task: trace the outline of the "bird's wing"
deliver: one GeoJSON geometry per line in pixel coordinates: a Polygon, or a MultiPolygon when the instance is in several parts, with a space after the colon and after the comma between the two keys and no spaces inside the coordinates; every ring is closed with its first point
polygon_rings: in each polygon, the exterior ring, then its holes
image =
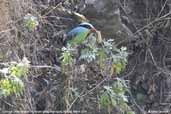
{"type": "Polygon", "coordinates": [[[75,28],[68,33],[67,36],[67,42],[72,43],[70,44],[76,43],[76,44],[80,43],[86,38],[90,31],[89,29],[82,27],[77,27],[75,28]]]}
{"type": "Polygon", "coordinates": [[[73,29],[66,35],[70,38],[71,36],[73,38],[79,34],[80,33],[84,32],[89,31],[87,28],[83,27],[77,27],[73,29]]]}

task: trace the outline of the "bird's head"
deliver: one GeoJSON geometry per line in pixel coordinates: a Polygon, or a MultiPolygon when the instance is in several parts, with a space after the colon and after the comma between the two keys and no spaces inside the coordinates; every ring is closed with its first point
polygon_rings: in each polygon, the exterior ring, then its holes
{"type": "Polygon", "coordinates": [[[91,24],[87,22],[84,22],[78,25],[81,27],[82,27],[86,28],[90,30],[89,34],[94,33],[97,37],[97,31],[95,27],[91,24]]]}
{"type": "Polygon", "coordinates": [[[89,33],[95,33],[97,40],[98,43],[101,43],[102,41],[101,32],[96,29],[93,25],[87,22],[84,22],[79,25],[80,26],[88,29],[92,32],[89,33]]]}
{"type": "Polygon", "coordinates": [[[95,27],[91,24],[87,22],[82,22],[84,23],[79,24],[79,26],[89,29],[94,29],[95,27]]]}

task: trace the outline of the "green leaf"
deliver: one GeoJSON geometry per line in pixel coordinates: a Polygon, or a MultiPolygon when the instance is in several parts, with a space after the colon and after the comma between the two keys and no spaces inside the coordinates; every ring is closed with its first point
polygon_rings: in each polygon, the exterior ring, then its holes
{"type": "Polygon", "coordinates": [[[71,50],[72,49],[68,48],[63,47],[62,49],[63,53],[62,51],[62,56],[59,58],[62,60],[62,64],[65,65],[71,64],[73,60],[72,57],[71,50]]]}
{"type": "Polygon", "coordinates": [[[22,81],[18,78],[14,78],[12,79],[8,80],[10,79],[4,79],[0,81],[0,89],[2,93],[2,95],[7,96],[12,95],[10,94],[17,93],[15,94],[21,93],[24,88],[24,85],[22,81]]]}
{"type": "Polygon", "coordinates": [[[26,27],[29,31],[35,30],[36,28],[39,24],[37,17],[36,17],[31,14],[27,14],[24,18],[24,23],[26,27]]]}
{"type": "Polygon", "coordinates": [[[103,61],[104,63],[105,58],[106,60],[106,55],[104,49],[99,49],[97,53],[97,55],[99,59],[99,64],[101,69],[103,69],[105,67],[103,61]]]}
{"type": "Polygon", "coordinates": [[[86,49],[81,50],[81,57],[80,55],[79,60],[85,60],[89,63],[96,59],[96,52],[95,52],[92,50],[88,48],[84,48],[86,49]]]}

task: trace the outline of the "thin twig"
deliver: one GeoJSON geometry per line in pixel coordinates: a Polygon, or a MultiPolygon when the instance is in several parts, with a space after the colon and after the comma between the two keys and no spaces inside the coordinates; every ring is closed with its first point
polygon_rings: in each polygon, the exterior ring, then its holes
{"type": "Polygon", "coordinates": [[[143,30],[156,22],[163,20],[163,18],[165,18],[171,14],[170,12],[166,14],[165,15],[160,17],[161,18],[156,18],[156,19],[152,21],[148,24],[137,30],[134,34],[136,34],[142,31],[143,30]]]}
{"type": "Polygon", "coordinates": [[[46,16],[58,7],[66,1],[67,0],[63,0],[65,1],[62,1],[59,3],[49,11],[42,16],[42,17],[46,16]]]}
{"type": "Polygon", "coordinates": [[[47,68],[54,69],[58,71],[61,71],[61,67],[56,65],[54,66],[42,65],[32,65],[31,68],[41,68],[39,69],[43,68],[47,68]]]}
{"type": "Polygon", "coordinates": [[[166,0],[164,4],[165,5],[163,5],[161,10],[157,16],[158,18],[160,16],[164,9],[168,1],[169,0],[166,0]]]}
{"type": "Polygon", "coordinates": [[[109,78],[107,77],[105,78],[100,82],[93,88],[86,93],[80,96],[80,98],[84,97],[92,92],[102,84],[109,78]]]}

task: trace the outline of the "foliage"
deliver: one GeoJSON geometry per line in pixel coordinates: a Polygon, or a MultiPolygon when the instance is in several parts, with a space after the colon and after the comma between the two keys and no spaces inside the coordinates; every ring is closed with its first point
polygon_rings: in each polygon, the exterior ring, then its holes
{"type": "Polygon", "coordinates": [[[1,89],[0,93],[1,91],[0,95],[7,96],[8,96],[15,93],[17,94],[21,93],[24,87],[24,83],[18,78],[16,77],[12,79],[2,79],[0,82],[0,91],[1,89]]]}
{"type": "Polygon", "coordinates": [[[106,63],[110,63],[107,65],[110,66],[110,75],[116,74],[120,74],[122,70],[124,70],[125,67],[127,63],[127,59],[128,53],[126,47],[121,47],[121,49],[116,48],[114,44],[113,45],[113,40],[104,41],[102,42],[102,46],[97,46],[96,43],[96,39],[93,38],[95,37],[90,37],[93,39],[88,39],[83,43],[84,48],[78,49],[69,46],[62,48],[63,53],[62,54],[61,59],[62,57],[62,65],[67,65],[72,63],[74,59],[74,57],[79,56],[79,61],[83,60],[88,62],[89,63],[95,61],[97,61],[101,69],[104,69],[104,66],[106,66],[106,63]],[[82,53],[76,53],[81,55],[79,55],[73,56],[75,55],[73,54],[77,52],[75,51],[79,51],[82,53]]]}
{"type": "Polygon", "coordinates": [[[125,94],[127,90],[126,82],[123,80],[119,78],[117,78],[116,81],[115,80],[112,86],[104,86],[104,91],[103,89],[100,93],[102,94],[100,94],[99,103],[101,107],[106,108],[109,110],[107,111],[111,111],[112,107],[119,107],[121,112],[123,113],[130,114],[135,114],[132,112],[131,111],[128,105],[127,104],[128,100],[126,95],[125,97],[125,94]]]}
{"type": "Polygon", "coordinates": [[[21,78],[26,76],[29,70],[29,63],[31,63],[27,60],[28,59],[24,57],[21,61],[17,63],[18,62],[12,62],[8,65],[7,66],[7,67],[0,70],[0,74],[1,73],[3,78],[0,81],[0,95],[4,96],[8,96],[15,93],[16,94],[17,94],[21,93],[24,88],[24,84],[21,78]]]}
{"type": "Polygon", "coordinates": [[[84,60],[88,62],[89,63],[95,60],[96,60],[97,53],[98,49],[96,45],[96,39],[93,35],[93,33],[91,36],[86,39],[88,40],[85,40],[83,45],[84,45],[85,48],[81,49],[81,53],[79,59],[80,60],[84,60]]]}
{"type": "Polygon", "coordinates": [[[73,56],[71,52],[74,50],[69,46],[67,47],[63,47],[62,50],[63,52],[61,57],[59,58],[62,60],[62,64],[65,65],[71,64],[73,61],[72,55],[73,56]]]}
{"type": "Polygon", "coordinates": [[[30,31],[32,31],[36,29],[36,28],[39,24],[37,17],[36,17],[31,14],[27,14],[26,16],[25,14],[24,21],[25,27],[30,31]]]}
{"type": "Polygon", "coordinates": [[[81,56],[80,54],[79,60],[85,60],[89,63],[96,59],[96,50],[92,50],[88,48],[84,49],[82,49],[81,52],[81,56]]]}
{"type": "MultiPolygon", "coordinates": [[[[126,47],[121,47],[121,49],[116,48],[114,44],[113,45],[113,40],[111,39],[107,41],[104,41],[104,43],[103,50],[100,50],[105,52],[99,52],[102,53],[106,54],[106,55],[108,58],[109,56],[108,61],[111,61],[111,76],[113,73],[120,74],[121,72],[125,67],[127,63],[127,59],[128,53],[126,47]]],[[[103,55],[103,57],[101,57],[101,61],[106,58],[102,58],[106,56],[103,55]]]]}
{"type": "Polygon", "coordinates": [[[74,60],[73,58],[73,54],[72,53],[73,49],[68,45],[67,47],[63,47],[62,50],[62,54],[60,58],[61,59],[62,71],[63,73],[65,71],[66,67],[66,66],[70,66],[74,60]]]}
{"type": "MultiPolygon", "coordinates": [[[[125,67],[127,63],[128,52],[126,47],[122,47],[119,49],[116,47],[112,39],[105,41],[104,39],[100,45],[98,45],[95,37],[91,36],[86,39],[81,46],[79,46],[73,47],[69,46],[62,48],[63,53],[61,57],[62,61],[61,61],[63,66],[67,66],[71,65],[72,69],[76,64],[73,64],[74,60],[75,60],[77,64],[78,62],[83,60],[85,62],[89,63],[93,62],[97,64],[102,71],[104,71],[107,69],[109,69],[105,72],[109,72],[109,76],[111,76],[114,74],[120,74],[122,70],[124,70],[125,67]],[[78,57],[79,55],[79,59],[77,59],[78,57]],[[80,47],[82,48],[77,48],[80,47]]],[[[117,77],[112,86],[104,86],[104,88],[100,93],[99,99],[99,103],[101,107],[106,108],[110,111],[115,107],[119,107],[120,111],[124,113],[130,114],[134,114],[134,112],[132,112],[130,108],[127,104],[128,100],[126,95],[125,94],[127,90],[127,86],[124,80],[118,78],[117,77]]],[[[69,91],[70,90],[66,89],[69,93],[70,97],[68,96],[68,100],[66,100],[68,105],[70,100],[71,102],[73,98],[73,92],[69,92],[69,91]]],[[[62,68],[66,69],[66,67],[62,68]]]]}
{"type": "Polygon", "coordinates": [[[24,58],[22,61],[15,65],[13,64],[9,66],[9,74],[12,76],[17,77],[26,76],[28,72],[29,64],[29,60],[28,62],[27,58],[24,58]]]}

